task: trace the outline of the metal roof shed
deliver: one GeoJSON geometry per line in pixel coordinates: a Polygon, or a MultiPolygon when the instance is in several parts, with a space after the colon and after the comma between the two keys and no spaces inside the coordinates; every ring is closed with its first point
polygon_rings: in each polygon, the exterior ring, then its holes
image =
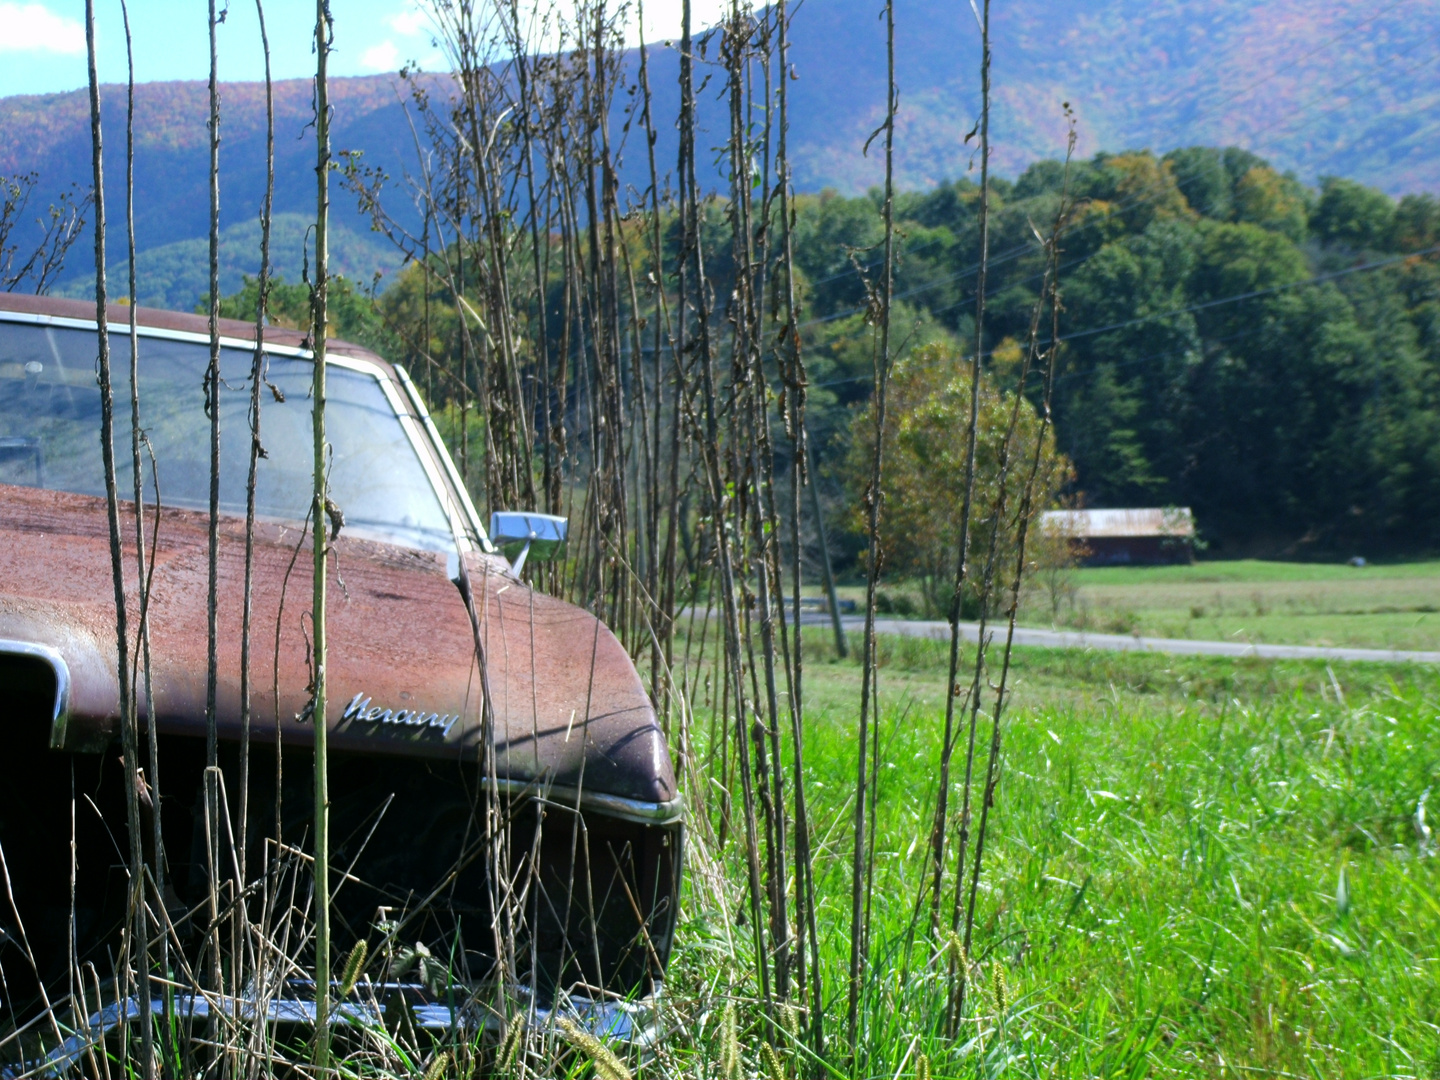
{"type": "Polygon", "coordinates": [[[1042,528],[1068,538],[1085,565],[1149,565],[1193,562],[1194,518],[1189,507],[1064,510],[1047,511],[1042,517],[1042,528]]]}

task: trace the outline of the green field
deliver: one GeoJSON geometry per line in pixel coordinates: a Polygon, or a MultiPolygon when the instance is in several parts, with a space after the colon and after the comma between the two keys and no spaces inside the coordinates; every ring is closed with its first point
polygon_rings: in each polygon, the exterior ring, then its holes
{"type": "MultiPolygon", "coordinates": [[[[947,978],[936,944],[910,917],[923,873],[946,677],[943,644],[915,639],[881,639],[881,748],[873,944],[856,1058],[843,1045],[849,914],[850,838],[860,667],[827,654],[824,632],[807,632],[807,792],[814,815],[830,1075],[910,1078],[924,1052],[936,1077],[1440,1077],[1440,864],[1431,834],[1440,800],[1440,673],[1409,665],[1341,665],[1019,650],[1004,729],[1005,757],[976,925],[974,987],[960,1041],[940,1037],[947,978]]],[[[660,1059],[666,1075],[717,1075],[724,1001],[737,1001],[748,1076],[762,1074],[746,931],[742,847],[733,821],[724,848],[699,826],[669,991],[674,1038],[660,1059]]],[[[1197,580],[1206,568],[1155,571],[1154,588],[1268,585],[1263,566],[1235,564],[1240,581],[1197,580]]],[[[713,765],[703,705],[695,715],[697,750],[705,776],[713,765]]],[[[1086,574],[1086,588],[1133,588],[1121,571],[1086,574]]],[[[718,788],[690,794],[713,824],[720,818],[718,788]]]]}
{"type": "MultiPolygon", "coordinates": [[[[1190,566],[1086,568],[1073,571],[1074,595],[1062,598],[1057,625],[1150,636],[1288,644],[1430,650],[1440,649],[1440,561],[1363,566],[1243,561],[1201,562],[1190,566]]],[[[1030,623],[1050,623],[1052,612],[1049,595],[1033,588],[1026,614],[1030,623]]]]}
{"type": "MultiPolygon", "coordinates": [[[[1440,650],[1440,560],[1363,566],[1233,559],[1182,566],[1078,568],[1065,573],[1053,591],[1040,574],[1030,580],[1023,597],[1020,621],[1024,625],[1159,637],[1336,647],[1343,646],[1409,650],[1440,650]]],[[[922,615],[924,606],[919,587],[900,582],[882,589],[882,608],[903,617],[922,615]]],[[[843,585],[837,591],[863,613],[864,585],[843,585]]],[[[821,596],[819,587],[810,587],[806,595],[821,596]]]]}

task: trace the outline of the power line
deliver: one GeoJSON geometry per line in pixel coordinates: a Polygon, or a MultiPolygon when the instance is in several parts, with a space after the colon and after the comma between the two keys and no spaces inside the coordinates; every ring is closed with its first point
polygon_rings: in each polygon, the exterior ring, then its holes
{"type": "Polygon", "coordinates": [[[1440,244],[1425,249],[1393,256],[1382,260],[1354,265],[1340,270],[1258,290],[1253,290],[1104,326],[1061,335],[1056,341],[1065,342],[1142,324],[1159,319],[1206,310],[1234,302],[1276,294],[1295,288],[1318,284],[1357,273],[1378,269],[1417,257],[1440,252],[1440,244]]]}
{"type": "MultiPolygon", "coordinates": [[[[1427,255],[1440,253],[1440,243],[1431,247],[1370,262],[1353,265],[1336,271],[1258,290],[1252,290],[1106,325],[1067,333],[1043,344],[1047,346],[1055,342],[1063,343],[1182,315],[1210,309],[1228,304],[1275,294],[1306,286],[1319,284],[1361,272],[1368,272],[1427,255]]],[[[870,378],[866,375],[813,383],[816,388],[832,387],[870,378]]],[[[1220,343],[1260,331],[1256,329],[1214,340],[1220,343]]],[[[1145,359],[1166,355],[1176,350],[1166,350],[1145,359]]],[[[995,350],[989,350],[983,356],[993,356],[995,350]]]]}

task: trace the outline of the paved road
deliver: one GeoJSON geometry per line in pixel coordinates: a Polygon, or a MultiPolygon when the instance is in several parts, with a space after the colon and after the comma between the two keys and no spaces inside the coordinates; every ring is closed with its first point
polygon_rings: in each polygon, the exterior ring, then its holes
{"type": "MultiPolygon", "coordinates": [[[[1284,659],[1319,659],[1333,661],[1407,662],[1440,664],[1440,651],[1407,651],[1357,648],[1334,648],[1161,638],[1016,627],[1015,644],[1053,648],[1156,652],[1175,654],[1284,659]]],[[[877,633],[948,640],[949,627],[947,622],[879,618],[876,623],[877,633]]],[[[848,633],[863,633],[864,616],[844,615],[841,622],[848,633]]],[[[829,615],[806,613],[801,616],[804,626],[830,626],[829,615]]],[[[978,636],[978,624],[961,623],[961,632],[966,641],[974,642],[978,636]]],[[[1004,624],[995,629],[996,639],[1003,641],[1004,624]]]]}

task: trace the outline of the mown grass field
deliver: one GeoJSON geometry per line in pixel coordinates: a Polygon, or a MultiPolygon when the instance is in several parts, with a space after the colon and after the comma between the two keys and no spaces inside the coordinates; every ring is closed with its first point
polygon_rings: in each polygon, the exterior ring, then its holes
{"type": "MultiPolygon", "coordinates": [[[[860,1038],[852,1056],[844,1043],[852,802],[860,666],[833,658],[823,632],[806,632],[807,786],[819,848],[816,866],[830,1049],[822,1072],[859,1077],[912,1077],[923,1052],[938,1077],[1440,1077],[1440,858],[1435,855],[1435,802],[1440,800],[1440,674],[1424,666],[1340,665],[1017,650],[1004,732],[1005,756],[977,919],[973,992],[960,1041],[942,1039],[946,960],[911,914],[924,871],[946,679],[944,645],[916,639],[881,639],[881,742],[873,945],[860,1038]]],[[[692,871],[670,984],[676,1030],[661,1064],[698,1077],[714,1073],[724,1000],[736,1000],[752,1076],[760,1039],[743,922],[743,865],[736,823],[718,860],[726,886],[692,871]]],[[[703,712],[695,722],[702,770],[710,757],[703,712]]],[[[718,793],[712,782],[706,809],[718,818],[718,793]]],[[[1200,588],[1183,570],[1159,572],[1200,588]]]]}
{"type": "MultiPolygon", "coordinates": [[[[1150,636],[1292,644],[1428,650],[1440,649],[1440,561],[1363,566],[1238,560],[1198,563],[1191,566],[1084,568],[1073,571],[1074,595],[1063,599],[1059,609],[1058,625],[1150,636]]],[[[1030,623],[1049,623],[1055,614],[1049,596],[1033,589],[1025,613],[1030,623]]]]}

